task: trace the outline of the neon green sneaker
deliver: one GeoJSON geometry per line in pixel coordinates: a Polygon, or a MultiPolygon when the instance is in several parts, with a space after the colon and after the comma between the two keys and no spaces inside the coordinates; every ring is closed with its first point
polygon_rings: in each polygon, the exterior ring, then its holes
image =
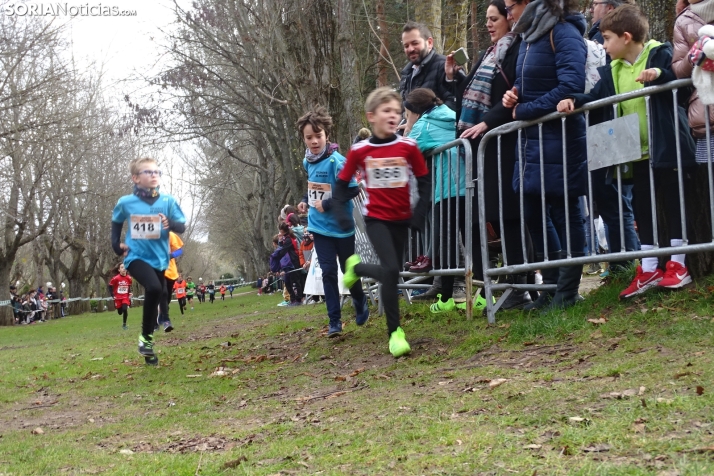
{"type": "MultiPolygon", "coordinates": [[[[481,311],[485,310],[487,306],[486,298],[479,294],[474,301],[473,309],[477,311],[481,311]]],[[[455,307],[462,310],[466,310],[466,303],[455,304],[455,307]]],[[[496,302],[495,298],[492,298],[494,305],[496,302]]]]}
{"type": "Polygon", "coordinates": [[[410,346],[406,340],[404,332],[401,327],[399,327],[391,334],[389,342],[389,349],[391,354],[396,358],[403,356],[411,352],[410,346]]]}
{"type": "Polygon", "coordinates": [[[155,354],[153,348],[154,344],[153,335],[149,335],[147,339],[140,333],[138,347],[138,351],[142,356],[147,357],[153,357],[155,354]]]}
{"type": "Polygon", "coordinates": [[[437,302],[432,304],[430,308],[431,313],[437,314],[452,311],[456,306],[455,302],[454,302],[453,298],[449,298],[445,303],[441,299],[442,295],[437,293],[437,302]]]}
{"type": "Polygon", "coordinates": [[[355,274],[354,268],[357,264],[361,263],[361,259],[359,255],[355,254],[346,259],[345,265],[346,264],[343,276],[343,283],[346,288],[350,289],[360,278],[355,274]]]}

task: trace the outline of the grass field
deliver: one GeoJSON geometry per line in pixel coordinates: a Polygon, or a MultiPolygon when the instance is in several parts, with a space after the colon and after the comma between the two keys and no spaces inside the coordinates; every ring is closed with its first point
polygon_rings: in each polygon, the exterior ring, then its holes
{"type": "Polygon", "coordinates": [[[403,325],[413,353],[397,361],[388,354],[385,320],[374,313],[365,327],[356,327],[352,308],[344,310],[345,332],[339,339],[326,339],[325,305],[278,308],[281,296],[257,296],[253,291],[213,304],[202,304],[182,317],[175,303],[170,308],[175,331],[156,335],[160,366],[147,367],[136,351],[141,309],[130,310],[128,331],[121,330],[121,318],[115,313],[86,314],[40,324],[0,329],[0,474],[144,474],[189,475],[239,474],[260,475],[317,474],[660,475],[713,475],[714,471],[714,396],[712,280],[676,294],[652,294],[628,304],[616,301],[623,282],[614,282],[593,291],[585,302],[566,312],[537,317],[508,312],[492,327],[479,317],[470,322],[460,313],[431,316],[426,305],[403,306],[403,325]]]}

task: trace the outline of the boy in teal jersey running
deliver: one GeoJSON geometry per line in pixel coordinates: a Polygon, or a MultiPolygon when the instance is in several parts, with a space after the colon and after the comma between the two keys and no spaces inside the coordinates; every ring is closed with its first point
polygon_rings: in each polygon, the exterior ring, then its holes
{"type": "Polygon", "coordinates": [[[134,189],[132,194],[121,197],[113,210],[111,242],[114,250],[118,255],[124,255],[124,263],[130,275],[146,289],[143,310],[142,331],[139,337],[138,351],[145,359],[147,364],[158,365],[158,359],[154,351],[153,329],[157,320],[159,301],[167,299],[167,291],[164,273],[169,263],[169,230],[181,234],[185,229],[185,217],[175,198],[167,194],[159,194],[159,188],[161,173],[155,160],[150,158],[142,158],[131,161],[130,168],[134,189]],[[124,221],[129,225],[124,242],[120,240],[124,221]]]}

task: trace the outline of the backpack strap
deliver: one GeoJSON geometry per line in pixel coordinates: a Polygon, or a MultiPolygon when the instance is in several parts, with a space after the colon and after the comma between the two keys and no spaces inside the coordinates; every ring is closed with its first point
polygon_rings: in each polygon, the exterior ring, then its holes
{"type": "Polygon", "coordinates": [[[556,50],[555,50],[553,34],[554,29],[551,29],[550,34],[550,42],[553,52],[555,53],[556,50]]]}

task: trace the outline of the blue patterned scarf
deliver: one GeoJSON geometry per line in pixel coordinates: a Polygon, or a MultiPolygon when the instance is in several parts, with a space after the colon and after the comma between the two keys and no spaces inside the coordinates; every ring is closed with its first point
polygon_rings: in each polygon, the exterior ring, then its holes
{"type": "Polygon", "coordinates": [[[516,37],[514,33],[508,33],[486,51],[478,68],[463,95],[461,113],[457,129],[461,131],[480,123],[483,117],[491,109],[491,88],[494,77],[500,70],[500,66],[508,49],[516,37]]]}

